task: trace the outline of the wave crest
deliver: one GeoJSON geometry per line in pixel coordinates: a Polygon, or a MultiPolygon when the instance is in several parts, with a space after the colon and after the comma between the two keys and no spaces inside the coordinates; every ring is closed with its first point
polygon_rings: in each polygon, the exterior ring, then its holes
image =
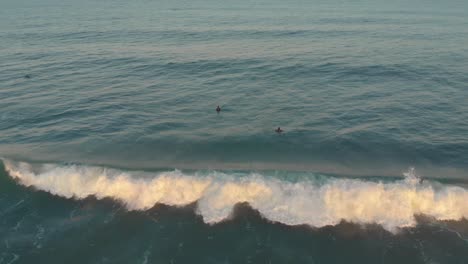
{"type": "Polygon", "coordinates": [[[68,166],[49,164],[40,165],[36,167],[27,163],[4,160],[5,168],[9,175],[23,185],[32,187],[68,198],[82,199],[92,195],[98,198],[112,198],[122,202],[130,210],[146,210],[159,203],[174,206],[183,206],[197,201],[197,211],[207,223],[216,223],[228,218],[231,214],[235,204],[247,202],[269,220],[291,225],[306,224],[317,227],[337,224],[343,220],[356,223],[376,223],[391,231],[395,231],[400,227],[410,227],[416,225],[415,215],[421,214],[431,216],[439,220],[458,220],[468,217],[468,191],[460,187],[438,184],[420,183],[413,169],[407,174],[405,180],[390,182],[373,182],[354,179],[344,179],[330,178],[320,183],[309,180],[290,182],[258,174],[252,174],[241,177],[220,173],[213,173],[208,175],[186,174],[176,170],[151,174],[142,174],[98,167],[72,165],[68,166]]]}

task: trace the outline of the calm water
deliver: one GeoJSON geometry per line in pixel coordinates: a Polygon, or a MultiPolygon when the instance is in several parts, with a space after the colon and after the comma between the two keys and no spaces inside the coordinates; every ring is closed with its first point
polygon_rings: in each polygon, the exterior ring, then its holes
{"type": "Polygon", "coordinates": [[[468,263],[468,66],[468,2],[464,1],[322,1],[234,1],[64,0],[24,1],[0,0],[0,155],[3,159],[0,175],[0,263],[416,263],[468,263]],[[281,135],[273,132],[279,125],[285,131],[281,135]],[[223,108],[218,115],[215,110],[218,104],[223,108]]]}

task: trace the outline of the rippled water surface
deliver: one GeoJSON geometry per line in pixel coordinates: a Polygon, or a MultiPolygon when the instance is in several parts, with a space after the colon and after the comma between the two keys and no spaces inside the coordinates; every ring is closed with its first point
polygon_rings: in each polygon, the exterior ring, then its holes
{"type": "Polygon", "coordinates": [[[467,263],[466,188],[468,173],[468,1],[346,1],[208,0],[178,1],[64,0],[24,1],[0,0],[0,157],[4,157],[0,181],[0,245],[0,263],[24,262],[139,263],[306,263],[467,263]],[[273,132],[279,126],[285,131],[281,135],[273,132]],[[223,108],[218,115],[215,110],[218,104],[223,108]]]}

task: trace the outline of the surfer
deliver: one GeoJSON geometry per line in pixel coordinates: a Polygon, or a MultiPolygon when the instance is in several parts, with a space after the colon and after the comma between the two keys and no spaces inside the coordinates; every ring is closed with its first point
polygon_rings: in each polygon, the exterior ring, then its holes
{"type": "Polygon", "coordinates": [[[279,127],[274,131],[277,133],[281,133],[284,131],[279,127]]]}
{"type": "Polygon", "coordinates": [[[219,105],[216,107],[216,111],[219,113],[221,110],[220,106],[219,105]]]}

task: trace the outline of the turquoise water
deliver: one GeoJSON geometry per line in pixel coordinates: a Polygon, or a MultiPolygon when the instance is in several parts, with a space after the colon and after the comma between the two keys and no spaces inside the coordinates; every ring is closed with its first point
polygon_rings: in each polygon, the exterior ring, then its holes
{"type": "Polygon", "coordinates": [[[0,0],[0,155],[3,166],[0,175],[0,263],[116,263],[468,263],[467,193],[468,173],[468,3],[464,1],[331,1],[208,1],[110,1],[24,1],[0,0]],[[280,135],[273,131],[279,126],[285,131],[280,135]],[[218,115],[215,110],[218,104],[223,108],[218,115]]]}

